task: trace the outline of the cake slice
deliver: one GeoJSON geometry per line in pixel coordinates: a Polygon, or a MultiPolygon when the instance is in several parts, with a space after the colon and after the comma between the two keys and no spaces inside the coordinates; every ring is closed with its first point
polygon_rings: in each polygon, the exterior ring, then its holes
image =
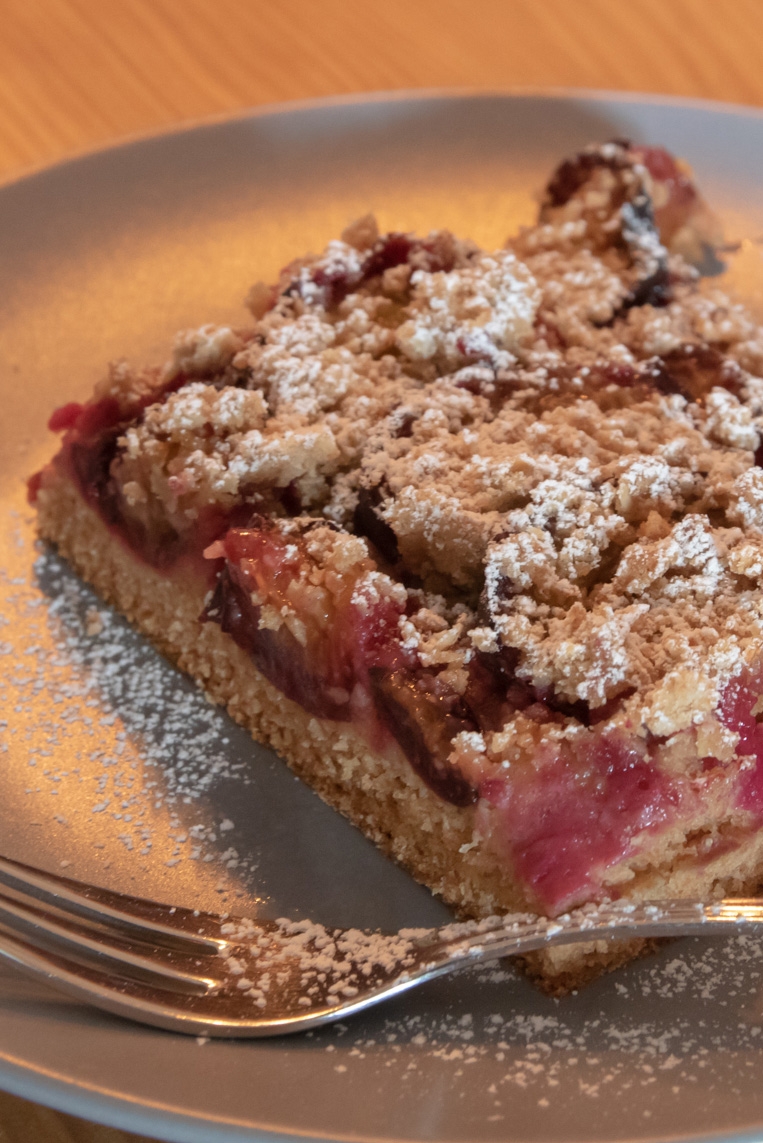
{"type": "MultiPolygon", "coordinates": [[[[538,222],[492,253],[445,233],[380,235],[370,216],[354,224],[322,253],[287,265],[276,287],[256,286],[249,297],[254,322],[245,330],[209,326],[180,336],[167,366],[137,371],[118,362],[85,405],[67,404],[50,419],[64,437],[56,457],[29,483],[41,529],[82,575],[260,740],[268,743],[326,799],[465,917],[528,909],[552,915],[601,898],[705,897],[753,891],[763,879],[763,490],[759,429],[763,407],[763,332],[741,306],[699,281],[698,271],[663,239],[698,260],[715,239],[715,226],[686,171],[663,151],[619,142],[591,148],[560,166],[547,187],[538,222]]],[[[535,954],[527,963],[546,988],[560,992],[640,952],[641,943],[579,945],[535,954]]]]}

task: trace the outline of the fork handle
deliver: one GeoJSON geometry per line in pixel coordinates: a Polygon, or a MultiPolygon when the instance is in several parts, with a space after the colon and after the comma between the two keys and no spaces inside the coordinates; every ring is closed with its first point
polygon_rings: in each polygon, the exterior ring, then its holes
{"type": "Polygon", "coordinates": [[[763,899],[723,899],[706,905],[695,901],[614,902],[583,908],[556,918],[519,915],[489,918],[485,921],[451,926],[439,932],[439,939],[420,948],[420,958],[428,960],[430,968],[453,966],[457,963],[476,963],[524,953],[552,946],[586,941],[698,935],[726,935],[741,931],[756,933],[763,932],[763,899]]]}

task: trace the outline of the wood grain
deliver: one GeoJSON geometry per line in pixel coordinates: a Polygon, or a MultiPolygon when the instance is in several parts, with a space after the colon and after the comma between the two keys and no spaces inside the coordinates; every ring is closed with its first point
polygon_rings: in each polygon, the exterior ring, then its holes
{"type": "Polygon", "coordinates": [[[756,0],[382,0],[81,0],[0,0],[0,177],[121,137],[192,119],[270,102],[368,90],[464,85],[490,88],[577,86],[659,92],[763,105],[763,4],[756,0]]]}
{"type": "MultiPolygon", "coordinates": [[[[297,0],[0,0],[0,178],[14,178],[26,169],[129,135],[261,104],[360,91],[464,85],[477,88],[580,87],[645,91],[763,105],[763,3],[759,0],[297,0]]],[[[128,1143],[138,1137],[87,1123],[0,1093],[0,1143],[128,1143]]]]}
{"type": "Polygon", "coordinates": [[[0,1143],[152,1143],[147,1137],[139,1136],[93,1123],[49,1109],[0,1091],[0,1143]]]}

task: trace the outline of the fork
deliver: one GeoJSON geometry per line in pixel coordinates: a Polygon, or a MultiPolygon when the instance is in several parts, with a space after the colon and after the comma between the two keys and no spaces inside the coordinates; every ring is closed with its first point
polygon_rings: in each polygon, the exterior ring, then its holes
{"type": "Polygon", "coordinates": [[[356,1013],[424,982],[463,967],[559,944],[606,939],[759,932],[763,926],[763,900],[727,899],[708,904],[695,901],[613,902],[591,905],[554,919],[520,913],[431,929],[410,929],[387,935],[326,927],[307,921],[252,919],[174,907],[102,889],[0,857],[0,957],[92,1005],[139,1022],[205,1037],[262,1037],[304,1030],[356,1013]]]}

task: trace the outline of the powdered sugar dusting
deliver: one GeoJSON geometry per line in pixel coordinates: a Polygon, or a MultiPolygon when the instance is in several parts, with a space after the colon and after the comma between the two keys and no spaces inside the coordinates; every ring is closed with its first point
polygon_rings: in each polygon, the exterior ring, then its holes
{"type": "Polygon", "coordinates": [[[230,758],[221,717],[198,689],[172,671],[48,549],[35,552],[26,537],[27,524],[16,513],[5,517],[6,534],[16,535],[3,574],[0,630],[6,634],[0,651],[7,666],[0,678],[0,752],[12,765],[5,782],[20,804],[42,831],[67,835],[77,851],[118,848],[135,857],[138,867],[161,864],[167,871],[187,862],[208,869],[206,877],[222,895],[237,891],[237,878],[254,873],[257,855],[238,851],[234,823],[224,815],[217,821],[208,796],[222,781],[247,782],[244,765],[230,758]]]}
{"type": "Polygon", "coordinates": [[[680,1107],[685,1130],[691,1130],[692,1115],[686,1101],[712,1106],[715,1091],[750,1093],[763,1055],[763,983],[757,942],[742,935],[726,942],[686,941],[666,947],[655,960],[636,965],[579,995],[556,1001],[529,995],[509,970],[500,967],[468,971],[451,988],[440,982],[427,986],[428,1001],[416,1005],[399,1001],[397,1015],[364,1016],[365,1030],[350,1022],[335,1030],[307,1033],[358,1080],[362,1075],[391,1073],[394,1082],[414,1088],[439,1082],[480,1096],[484,1121],[500,1124],[514,1137],[518,1117],[543,1113],[550,1136],[563,1138],[565,1115],[581,1115],[581,1104],[590,1104],[602,1138],[619,1138],[623,1125],[617,1116],[630,1115],[628,1138],[640,1136],[639,1122],[661,1113],[665,1101],[680,1107]]]}

